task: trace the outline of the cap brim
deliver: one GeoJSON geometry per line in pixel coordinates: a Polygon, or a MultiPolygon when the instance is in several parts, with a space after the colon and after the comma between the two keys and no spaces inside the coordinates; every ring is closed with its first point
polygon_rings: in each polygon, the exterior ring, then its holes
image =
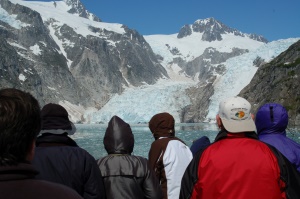
{"type": "Polygon", "coordinates": [[[229,132],[233,133],[244,132],[251,132],[256,131],[256,127],[254,122],[252,118],[251,119],[243,120],[229,120],[223,119],[221,118],[224,128],[229,132]]]}

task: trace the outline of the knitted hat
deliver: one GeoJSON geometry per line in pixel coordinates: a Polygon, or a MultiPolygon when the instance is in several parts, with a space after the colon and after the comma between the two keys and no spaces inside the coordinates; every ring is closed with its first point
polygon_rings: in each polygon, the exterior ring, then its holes
{"type": "Polygon", "coordinates": [[[68,117],[68,113],[65,108],[60,105],[51,103],[49,103],[42,108],[41,113],[42,127],[40,133],[40,134],[47,133],[56,134],[60,134],[67,133],[68,135],[72,135],[75,133],[76,129],[75,125],[70,121],[68,117]]]}
{"type": "Polygon", "coordinates": [[[175,136],[175,128],[174,130],[175,121],[173,117],[173,116],[168,113],[164,112],[165,113],[160,113],[153,116],[149,122],[149,127],[151,131],[155,138],[162,137],[171,137],[175,136]]]}

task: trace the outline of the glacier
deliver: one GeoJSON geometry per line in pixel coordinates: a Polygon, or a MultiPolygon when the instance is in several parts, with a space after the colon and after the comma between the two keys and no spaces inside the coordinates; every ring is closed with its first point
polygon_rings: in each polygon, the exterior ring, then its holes
{"type": "Polygon", "coordinates": [[[109,121],[112,116],[116,115],[118,116],[128,123],[133,124],[146,123],[150,120],[152,116],[160,112],[168,112],[174,116],[176,122],[180,122],[180,110],[186,106],[190,104],[190,100],[185,93],[185,89],[195,84],[191,82],[170,82],[172,81],[161,79],[157,84],[153,85],[146,85],[136,88],[129,88],[124,91],[121,95],[116,94],[109,100],[107,104],[98,111],[95,112],[91,111],[85,111],[84,117],[87,123],[105,123],[109,121]]]}
{"type": "MultiPolygon", "coordinates": [[[[112,96],[108,102],[99,110],[93,107],[84,107],[80,105],[75,105],[65,101],[58,102],[67,109],[70,114],[71,120],[75,122],[94,123],[107,123],[113,115],[117,115],[129,123],[147,123],[153,115],[159,112],[168,112],[174,116],[176,122],[180,123],[180,110],[191,103],[185,92],[186,89],[193,86],[197,86],[198,80],[194,80],[193,77],[187,77],[183,74],[180,74],[180,68],[175,64],[169,64],[172,60],[178,56],[187,61],[190,61],[202,54],[207,47],[211,47],[215,48],[220,52],[231,52],[232,48],[237,47],[242,49],[247,48],[250,52],[240,56],[229,59],[224,63],[226,70],[224,75],[218,77],[214,83],[214,93],[209,100],[211,100],[206,118],[209,121],[213,121],[218,110],[218,104],[220,100],[228,97],[237,95],[249,83],[256,72],[257,67],[253,66],[253,61],[259,56],[267,62],[274,58],[284,51],[292,44],[299,40],[300,38],[293,38],[274,41],[267,44],[242,37],[237,37],[231,34],[222,35],[223,39],[221,42],[205,42],[201,41],[202,33],[194,33],[187,38],[177,39],[176,34],[170,35],[149,35],[144,37],[151,47],[154,53],[161,55],[164,59],[161,63],[167,71],[170,79],[162,79],[153,85],[144,85],[138,88],[132,87],[126,87],[124,92],[120,95],[116,94],[112,96]],[[169,50],[176,47],[180,51],[180,55],[172,55],[169,50]]],[[[63,1],[57,1],[57,6],[55,7],[52,2],[47,2],[16,0],[9,0],[13,3],[18,3],[28,7],[40,13],[44,21],[55,19],[59,27],[66,22],[73,30],[85,37],[89,35],[100,37],[103,35],[92,32],[89,28],[89,26],[97,27],[122,34],[125,32],[122,24],[114,23],[96,22],[85,18],[77,17],[67,12],[70,7],[63,1]]],[[[0,7],[0,20],[7,22],[16,28],[26,27],[28,25],[17,20],[0,7]]],[[[52,37],[57,43],[60,48],[60,53],[65,54],[63,44],[55,38],[58,38],[50,28],[50,33],[52,37]]],[[[39,53],[38,49],[33,46],[32,50],[35,54],[39,53]]],[[[24,79],[21,75],[19,79],[24,79]]],[[[71,63],[69,59],[69,67],[71,63]]]]}
{"type": "MultiPolygon", "coordinates": [[[[147,123],[154,114],[161,112],[168,112],[174,116],[176,123],[180,123],[180,110],[191,102],[185,93],[185,89],[192,86],[196,86],[197,82],[189,80],[180,80],[172,78],[174,79],[163,79],[159,81],[154,85],[146,85],[136,88],[128,88],[120,95],[114,95],[103,108],[97,111],[91,109],[85,112],[84,117],[87,123],[107,123],[113,115],[117,115],[127,122],[132,124],[147,123]]],[[[214,93],[209,100],[211,100],[206,120],[213,122],[218,111],[218,105],[220,101],[228,97],[235,96],[249,83],[257,71],[257,67],[253,66],[253,61],[259,56],[267,62],[271,60],[287,49],[291,45],[300,39],[300,38],[290,38],[271,42],[260,46],[257,49],[251,50],[247,53],[240,56],[229,59],[225,62],[226,71],[224,75],[218,77],[214,84],[214,93]]]]}
{"type": "Polygon", "coordinates": [[[218,109],[219,102],[229,97],[238,95],[243,88],[248,85],[255,74],[258,68],[253,66],[253,62],[257,57],[261,57],[266,62],[270,61],[281,53],[288,49],[288,47],[300,39],[300,38],[291,38],[289,39],[284,39],[275,41],[265,44],[261,46],[255,50],[243,55],[229,59],[225,62],[226,72],[222,77],[221,75],[214,85],[214,95],[210,97],[211,102],[209,107],[209,111],[207,117],[208,120],[214,120],[217,113],[218,109]]]}

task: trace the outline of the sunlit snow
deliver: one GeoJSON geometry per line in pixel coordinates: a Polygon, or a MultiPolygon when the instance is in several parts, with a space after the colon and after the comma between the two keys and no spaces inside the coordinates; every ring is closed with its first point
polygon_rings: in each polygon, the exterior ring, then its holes
{"type": "Polygon", "coordinates": [[[211,102],[209,108],[209,112],[206,118],[213,120],[218,112],[218,105],[220,101],[232,96],[236,96],[244,87],[248,85],[255,74],[257,70],[257,67],[253,66],[253,61],[259,56],[267,62],[274,58],[284,51],[292,44],[299,40],[300,38],[293,38],[289,39],[274,41],[264,45],[257,49],[246,54],[236,57],[230,59],[225,62],[226,70],[225,75],[221,76],[214,86],[215,91],[214,95],[210,98],[211,102]]]}
{"type": "Polygon", "coordinates": [[[0,21],[2,21],[9,24],[11,26],[17,29],[22,29],[20,28],[28,26],[28,24],[24,23],[19,20],[17,20],[15,15],[12,15],[8,14],[6,10],[4,10],[0,5],[0,21]]]}
{"type": "MultiPolygon", "coordinates": [[[[66,57],[68,66],[71,67],[72,61],[68,59],[67,54],[64,49],[65,46],[71,46],[73,45],[70,41],[66,40],[60,40],[57,36],[55,30],[66,24],[72,28],[78,34],[80,34],[85,37],[89,35],[95,36],[97,37],[101,37],[100,33],[93,32],[88,28],[91,26],[102,29],[106,29],[106,30],[115,32],[121,34],[125,33],[125,31],[122,27],[122,24],[112,23],[96,22],[89,19],[83,18],[75,14],[71,14],[67,12],[70,8],[64,1],[55,1],[56,5],[52,2],[27,1],[21,0],[9,0],[13,3],[17,3],[29,7],[34,10],[40,13],[44,22],[52,20],[51,26],[48,26],[50,30],[50,34],[60,48],[61,49],[56,49],[60,52],[66,57]]],[[[26,26],[20,22],[15,20],[10,16],[0,7],[0,21],[3,14],[4,21],[9,21],[8,24],[15,24],[16,28],[20,28],[20,26],[26,26]]]]}
{"type": "Polygon", "coordinates": [[[8,42],[10,45],[21,49],[24,50],[26,50],[26,48],[19,44],[12,42],[8,42]]]}
{"type": "Polygon", "coordinates": [[[89,19],[83,18],[67,12],[70,8],[64,1],[54,1],[56,2],[56,6],[54,6],[53,2],[26,1],[22,0],[9,0],[13,3],[18,3],[25,6],[29,7],[34,10],[40,13],[42,17],[43,20],[46,21],[50,19],[55,19],[58,21],[66,24],[72,28],[79,34],[83,35],[84,36],[91,35],[98,36],[100,35],[89,30],[89,26],[93,26],[98,28],[102,28],[107,30],[116,32],[122,34],[126,31],[122,28],[122,24],[112,23],[96,22],[89,19]]]}
{"type": "Polygon", "coordinates": [[[36,55],[41,55],[41,51],[39,47],[39,45],[35,44],[35,45],[30,47],[30,50],[36,55]]]}
{"type": "MultiPolygon", "coordinates": [[[[162,65],[167,71],[170,79],[161,79],[154,85],[145,85],[137,88],[129,87],[120,95],[116,94],[99,110],[92,107],[84,107],[80,105],[74,105],[67,101],[61,101],[60,104],[64,106],[70,114],[70,119],[75,122],[98,123],[106,123],[113,115],[117,115],[130,123],[147,123],[154,114],[165,111],[171,113],[174,117],[176,122],[180,123],[180,110],[191,103],[184,90],[198,83],[198,78],[188,77],[182,72],[180,67],[176,64],[171,64],[174,58],[182,58],[183,60],[190,61],[201,55],[206,48],[210,47],[214,48],[220,52],[231,52],[233,48],[248,49],[249,53],[228,60],[224,63],[226,68],[225,74],[214,82],[214,94],[211,98],[207,119],[214,119],[217,112],[219,101],[225,98],[236,95],[250,82],[257,69],[252,63],[258,55],[267,62],[277,56],[300,38],[294,38],[276,41],[266,44],[262,42],[255,41],[247,37],[240,37],[232,34],[222,35],[223,41],[206,42],[201,40],[203,34],[193,32],[192,35],[179,39],[177,38],[177,34],[169,35],[149,35],[144,37],[151,47],[154,53],[163,57],[162,65]],[[178,53],[171,54],[171,50],[178,51],[178,53]]],[[[64,47],[73,45],[69,40],[60,40],[55,34],[59,34],[58,30],[63,24],[67,24],[77,33],[85,37],[89,35],[98,37],[102,37],[101,33],[92,32],[89,28],[90,26],[115,32],[121,34],[126,33],[121,24],[113,23],[96,22],[67,12],[70,8],[64,1],[56,1],[56,6],[51,2],[46,2],[15,0],[9,0],[13,3],[17,3],[28,7],[40,13],[43,20],[49,22],[51,19],[51,26],[48,26],[51,36],[58,46],[58,50],[68,59],[65,52],[64,47]]],[[[18,29],[27,25],[16,19],[0,7],[0,20],[5,22],[18,29]]],[[[38,54],[41,52],[37,44],[31,48],[33,53],[38,54]]],[[[21,81],[25,80],[25,76],[19,75],[21,81]]],[[[113,45],[114,41],[106,41],[113,45]]],[[[21,56],[27,57],[20,52],[18,52],[21,56]]],[[[72,62],[68,60],[69,67],[72,62]]]]}
{"type": "Polygon", "coordinates": [[[19,75],[19,80],[21,81],[25,81],[26,79],[26,77],[22,74],[19,75]]]}
{"type": "Polygon", "coordinates": [[[244,49],[253,50],[264,44],[261,42],[255,41],[247,37],[235,36],[232,34],[222,35],[223,39],[222,41],[216,41],[210,42],[201,40],[202,36],[202,33],[193,33],[192,35],[179,39],[177,38],[177,34],[167,35],[149,35],[144,37],[151,47],[155,53],[160,55],[164,57],[164,62],[161,64],[166,65],[176,57],[183,57],[185,60],[190,61],[203,54],[204,50],[209,47],[216,48],[220,52],[231,52],[234,47],[244,49]],[[180,55],[173,55],[169,50],[176,48],[180,51],[180,55]]]}
{"type": "MultiPolygon", "coordinates": [[[[87,122],[96,123],[103,123],[108,122],[113,115],[117,115],[130,123],[145,123],[149,121],[154,114],[165,111],[171,113],[174,117],[176,122],[180,123],[180,110],[185,106],[190,104],[190,100],[185,93],[185,88],[193,86],[197,83],[196,82],[190,81],[179,81],[178,75],[173,74],[174,78],[171,80],[162,80],[154,85],[149,85],[134,89],[132,88],[128,89],[121,95],[115,95],[100,111],[86,111],[84,117],[87,122]]],[[[253,61],[259,56],[266,61],[268,61],[277,56],[300,38],[294,38],[290,39],[280,40],[261,45],[256,49],[252,50],[248,53],[225,61],[226,73],[216,81],[214,85],[215,92],[213,96],[211,96],[211,102],[209,106],[209,112],[207,116],[207,120],[214,120],[218,110],[218,105],[221,100],[232,96],[236,96],[251,80],[257,69],[253,64],[253,61]]]]}

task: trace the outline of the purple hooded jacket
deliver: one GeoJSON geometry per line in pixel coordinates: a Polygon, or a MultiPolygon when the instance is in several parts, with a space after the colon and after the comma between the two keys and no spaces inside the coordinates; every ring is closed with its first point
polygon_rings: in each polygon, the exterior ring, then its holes
{"type": "Polygon", "coordinates": [[[286,110],[282,105],[275,103],[269,103],[260,107],[256,115],[255,121],[258,135],[260,140],[273,146],[276,148],[297,168],[298,172],[300,172],[300,144],[299,144],[286,136],[286,130],[288,123],[288,114],[286,110]]]}

